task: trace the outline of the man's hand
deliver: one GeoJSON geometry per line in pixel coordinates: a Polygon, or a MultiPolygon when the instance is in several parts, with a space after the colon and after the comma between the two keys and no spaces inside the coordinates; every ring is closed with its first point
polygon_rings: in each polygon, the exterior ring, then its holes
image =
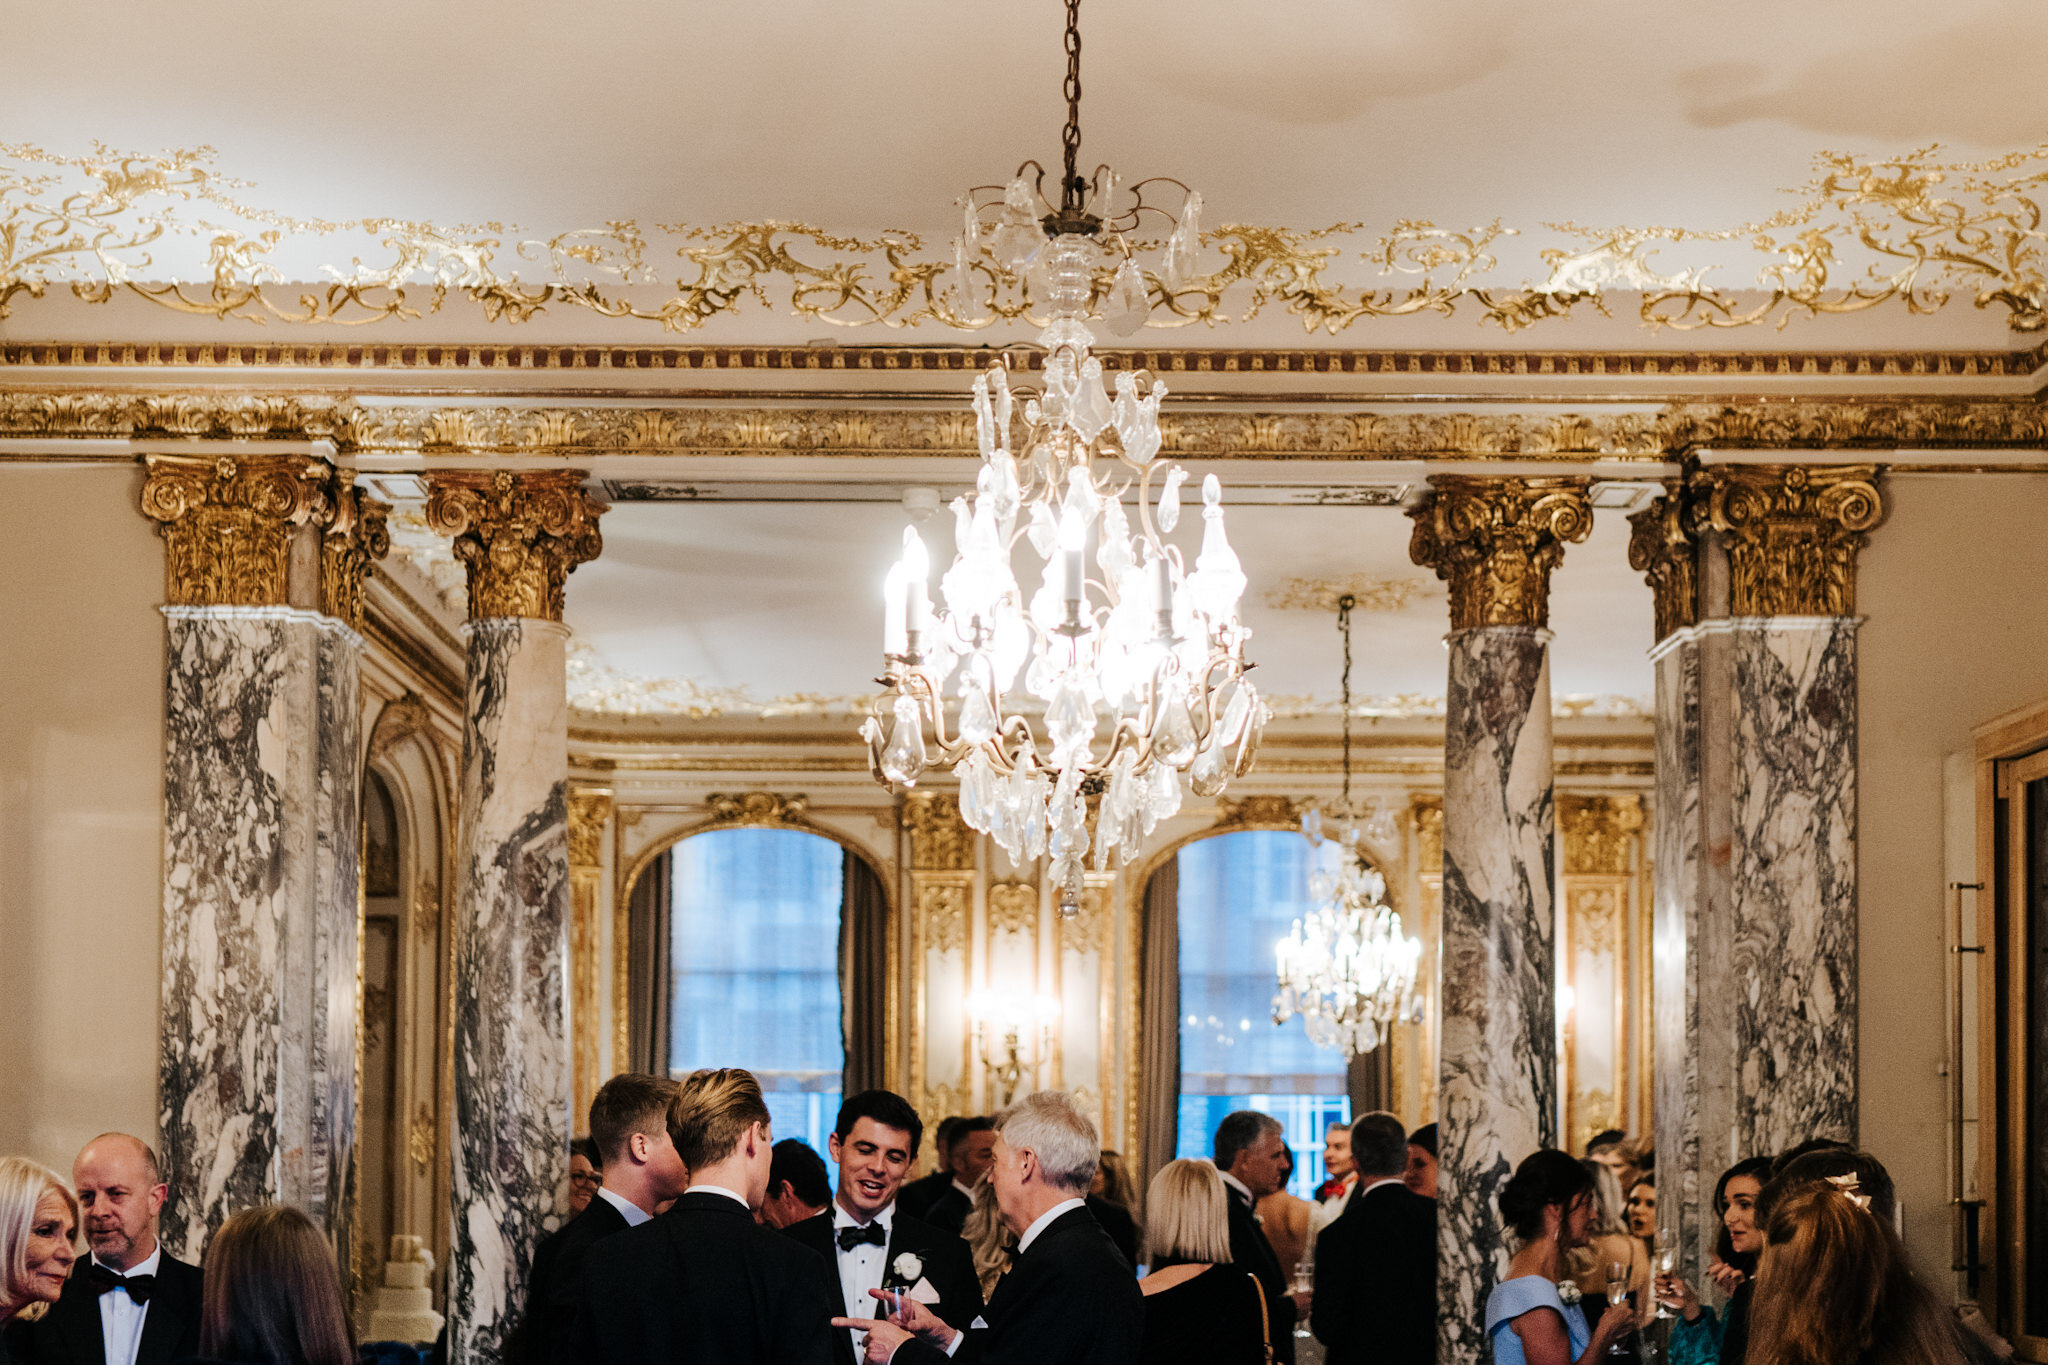
{"type": "Polygon", "coordinates": [[[912,1333],[885,1319],[863,1319],[847,1317],[835,1317],[831,1321],[833,1327],[865,1332],[862,1360],[869,1365],[886,1365],[903,1342],[911,1339],[912,1333]]]}
{"type": "Polygon", "coordinates": [[[899,1291],[869,1289],[870,1295],[877,1299],[887,1314],[888,1321],[926,1339],[943,1350],[949,1350],[959,1333],[936,1315],[925,1304],[899,1291]]]}

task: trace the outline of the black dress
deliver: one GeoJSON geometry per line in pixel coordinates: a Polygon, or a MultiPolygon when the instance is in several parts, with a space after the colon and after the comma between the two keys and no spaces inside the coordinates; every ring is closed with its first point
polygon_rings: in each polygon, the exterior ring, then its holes
{"type": "Polygon", "coordinates": [[[1145,1321],[1140,1359],[1143,1365],[1186,1365],[1197,1360],[1207,1365],[1263,1365],[1267,1341],[1261,1326],[1266,1310],[1261,1290],[1247,1271],[1230,1265],[1213,1265],[1186,1281],[1144,1296],[1145,1321]]]}

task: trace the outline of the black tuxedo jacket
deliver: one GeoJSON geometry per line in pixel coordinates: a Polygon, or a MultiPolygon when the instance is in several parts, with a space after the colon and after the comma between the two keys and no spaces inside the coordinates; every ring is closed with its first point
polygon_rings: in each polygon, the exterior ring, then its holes
{"type": "MultiPolygon", "coordinates": [[[[984,1300],[968,1247],[963,1240],[904,1213],[899,1206],[892,1219],[883,1265],[885,1280],[891,1279],[890,1268],[899,1254],[914,1253],[923,1261],[922,1276],[940,1296],[937,1302],[926,1305],[948,1325],[969,1323],[983,1312],[984,1300]]],[[[836,1304],[844,1300],[837,1268],[838,1251],[833,1213],[828,1212],[789,1226],[783,1233],[821,1255],[829,1272],[829,1288],[836,1304]]],[[[844,1365],[854,1365],[855,1359],[849,1333],[834,1329],[835,1356],[844,1365]]],[[[880,1310],[871,1302],[866,1312],[850,1316],[878,1316],[880,1310]]],[[[963,1343],[962,1351],[954,1357],[957,1362],[968,1358],[968,1343],[963,1343]]]]}
{"type": "Polygon", "coordinates": [[[1315,1337],[1326,1345],[1328,1365],[1434,1365],[1437,1355],[1436,1286],[1436,1203],[1394,1182],[1352,1197],[1345,1211],[1319,1234],[1315,1246],[1315,1296],[1310,1320],[1315,1337]]]}
{"type": "Polygon", "coordinates": [[[965,1220],[972,1208],[972,1199],[958,1189],[949,1176],[947,1185],[932,1202],[927,1205],[924,1211],[916,1215],[923,1221],[944,1232],[957,1236],[962,1234],[965,1220]]]}
{"type": "MultiPolygon", "coordinates": [[[[984,1311],[985,1329],[947,1320],[949,1325],[968,1332],[960,1350],[976,1349],[985,1365],[1133,1365],[1139,1358],[1144,1320],[1144,1301],[1132,1271],[1105,1232],[1084,1207],[1068,1211],[1042,1230],[997,1286],[984,1311]]],[[[919,1337],[900,1346],[891,1365],[946,1365],[945,1352],[919,1337]]]]}
{"type": "MultiPolygon", "coordinates": [[[[105,1365],[105,1348],[97,1294],[87,1274],[91,1257],[81,1255],[58,1300],[37,1322],[10,1324],[7,1330],[9,1350],[20,1365],[105,1365]]],[[[172,1258],[167,1251],[161,1257],[144,1321],[137,1356],[137,1365],[165,1365],[198,1353],[202,1276],[200,1269],[172,1258]]]]}
{"type": "Polygon", "coordinates": [[[941,1169],[903,1185],[898,1191],[896,1206],[899,1211],[929,1222],[926,1216],[931,1206],[951,1188],[952,1178],[948,1171],[941,1169]]]}
{"type": "Polygon", "coordinates": [[[813,1252],[755,1221],[747,1207],[721,1193],[685,1193],[664,1216],[593,1243],[585,1254],[575,1318],[554,1359],[575,1365],[627,1362],[643,1365],[836,1365],[828,1319],[839,1312],[836,1293],[828,1294],[826,1269],[813,1252]]]}
{"type": "Polygon", "coordinates": [[[506,1349],[508,1365],[546,1365],[554,1360],[574,1320],[583,1263],[590,1247],[602,1239],[629,1230],[625,1216],[601,1196],[594,1196],[585,1210],[546,1238],[536,1248],[528,1284],[527,1312],[506,1349]]]}
{"type": "Polygon", "coordinates": [[[1122,1207],[1106,1199],[1090,1195],[1086,1201],[1088,1210],[1094,1216],[1134,1270],[1139,1260],[1138,1233],[1134,1217],[1122,1207]]]}
{"type": "Polygon", "coordinates": [[[1267,1301],[1269,1338],[1276,1363],[1291,1365],[1294,1359],[1293,1329],[1298,1315],[1292,1299],[1288,1297],[1290,1268],[1283,1269],[1254,1214],[1253,1201],[1233,1186],[1225,1184],[1232,1264],[1255,1276],[1267,1301]]]}

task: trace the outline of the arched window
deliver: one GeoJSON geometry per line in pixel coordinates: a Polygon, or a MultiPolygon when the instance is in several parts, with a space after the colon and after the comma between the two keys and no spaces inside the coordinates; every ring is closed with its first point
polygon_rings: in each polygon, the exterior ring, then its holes
{"type": "Polygon", "coordinates": [[[1308,882],[1318,866],[1333,866],[1341,850],[1333,841],[1314,848],[1298,832],[1247,830],[1197,840],[1178,853],[1179,1046],[1180,1062],[1176,1156],[1209,1157],[1217,1123],[1232,1110],[1255,1109],[1280,1119],[1297,1160],[1289,1191],[1308,1199],[1323,1181],[1322,1138],[1327,1124],[1351,1119],[1344,1056],[1311,1043],[1299,1016],[1278,1027],[1271,1021],[1277,969],[1274,947],[1290,930],[1294,920],[1314,909],[1308,882]]]}
{"type": "Polygon", "coordinates": [[[671,851],[672,898],[668,999],[670,1072],[678,1076],[703,1067],[741,1066],[755,1073],[765,1089],[776,1138],[801,1137],[822,1153],[840,1102],[847,1056],[839,963],[848,855],[831,839],[794,829],[736,828],[705,832],[681,840],[671,851]]]}

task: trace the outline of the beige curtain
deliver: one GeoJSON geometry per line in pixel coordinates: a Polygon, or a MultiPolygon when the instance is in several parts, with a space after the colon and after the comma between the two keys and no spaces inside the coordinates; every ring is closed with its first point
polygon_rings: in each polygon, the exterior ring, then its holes
{"type": "Polygon", "coordinates": [[[670,970],[672,890],[672,851],[664,851],[645,866],[633,886],[628,905],[628,1036],[630,1056],[626,1063],[634,1070],[667,1077],[670,1069],[670,970]]]}
{"type": "Polygon", "coordinates": [[[888,929],[886,899],[882,883],[864,859],[848,850],[843,856],[844,865],[839,964],[843,993],[842,1037],[845,1053],[844,1092],[848,1095],[883,1086],[885,1079],[885,1009],[888,990],[887,969],[888,929]]]}
{"type": "Polygon", "coordinates": [[[1140,1113],[1138,1167],[1134,1173],[1140,1199],[1157,1170],[1173,1157],[1177,1134],[1177,1114],[1180,1085],[1178,937],[1177,933],[1178,859],[1165,862],[1151,875],[1142,896],[1139,1091],[1140,1113]]]}

